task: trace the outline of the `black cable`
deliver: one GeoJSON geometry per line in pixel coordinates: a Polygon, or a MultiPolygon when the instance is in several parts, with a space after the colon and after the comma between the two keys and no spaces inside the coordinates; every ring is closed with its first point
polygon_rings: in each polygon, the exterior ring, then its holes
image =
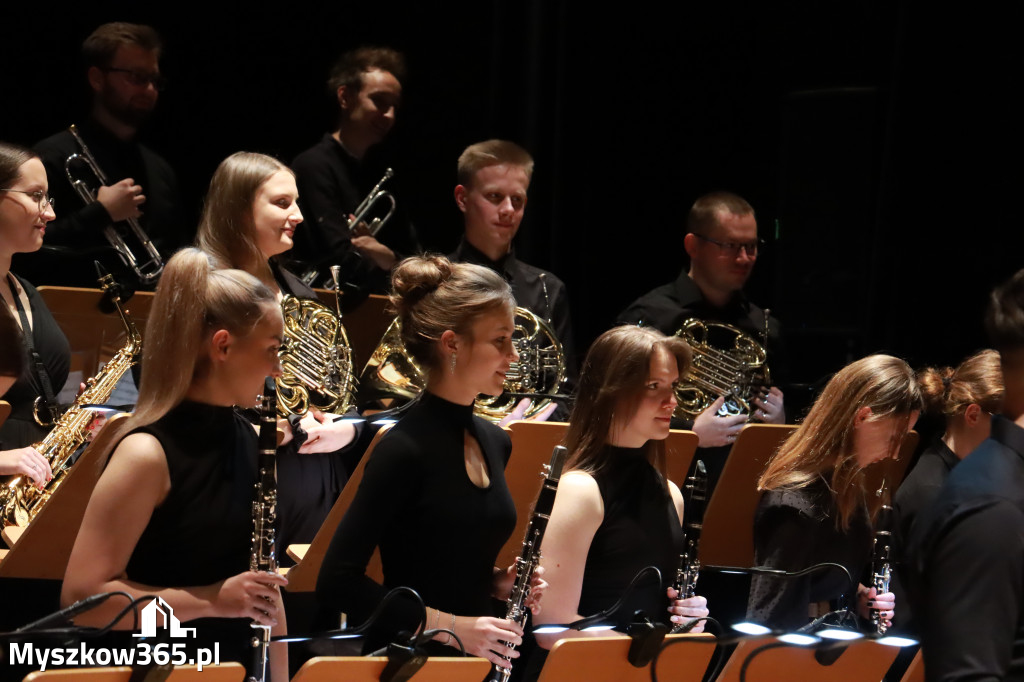
{"type": "Polygon", "coordinates": [[[739,676],[739,682],[746,682],[746,676],[749,666],[754,658],[759,654],[767,650],[789,646],[785,643],[776,641],[761,646],[750,653],[743,662],[740,669],[739,676]]]}
{"type": "Polygon", "coordinates": [[[388,603],[399,596],[407,596],[413,598],[417,603],[422,614],[417,630],[426,625],[426,607],[420,595],[412,588],[401,586],[392,589],[384,596],[367,619],[357,627],[336,629],[307,635],[279,635],[271,638],[271,642],[285,641],[290,642],[331,638],[340,635],[349,635],[353,636],[360,635],[372,626],[380,616],[388,603]]]}
{"type": "MultiPolygon", "coordinates": [[[[652,682],[657,682],[656,667],[661,654],[669,647],[680,642],[695,642],[715,644],[718,658],[722,660],[718,663],[719,667],[724,661],[724,657],[723,650],[717,645],[730,643],[728,638],[723,638],[724,628],[720,622],[712,617],[708,616],[692,620],[694,626],[698,621],[703,621],[710,625],[714,625],[718,632],[713,639],[702,638],[698,639],[685,639],[681,638],[672,640],[663,644],[653,658],[650,665],[651,678],[652,682]]],[[[719,671],[716,666],[713,675],[706,676],[706,679],[715,680],[719,671]]]]}

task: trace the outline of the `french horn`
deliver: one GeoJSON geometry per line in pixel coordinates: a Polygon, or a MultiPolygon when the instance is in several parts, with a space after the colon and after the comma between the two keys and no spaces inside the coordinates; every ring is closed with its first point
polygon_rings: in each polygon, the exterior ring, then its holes
{"type": "Polygon", "coordinates": [[[276,379],[278,396],[277,409],[281,416],[286,417],[291,414],[305,415],[311,406],[324,412],[343,413],[353,404],[355,392],[355,381],[350,343],[340,317],[332,310],[316,301],[286,295],[281,304],[284,321],[284,342],[279,354],[283,375],[276,379]]]}
{"type": "Polygon", "coordinates": [[[718,397],[724,396],[725,400],[719,414],[723,416],[752,414],[751,401],[760,394],[761,389],[771,385],[770,371],[766,363],[767,355],[765,348],[750,335],[731,325],[691,318],[685,321],[676,335],[687,341],[692,350],[692,362],[689,371],[680,380],[676,393],[678,404],[674,415],[682,419],[694,419],[712,405],[718,397]]]}
{"type": "MultiPolygon", "coordinates": [[[[557,394],[566,377],[566,362],[564,350],[550,325],[544,320],[525,308],[517,307],[515,311],[515,325],[513,341],[520,358],[511,364],[504,383],[504,392],[497,396],[480,396],[475,403],[475,413],[495,423],[508,416],[523,397],[537,396],[523,418],[532,417],[547,407],[553,400],[548,396],[557,394]]],[[[426,383],[426,372],[408,353],[401,339],[401,322],[396,318],[388,328],[360,376],[359,402],[363,407],[373,409],[391,408],[413,399],[421,393],[426,383]]]]}

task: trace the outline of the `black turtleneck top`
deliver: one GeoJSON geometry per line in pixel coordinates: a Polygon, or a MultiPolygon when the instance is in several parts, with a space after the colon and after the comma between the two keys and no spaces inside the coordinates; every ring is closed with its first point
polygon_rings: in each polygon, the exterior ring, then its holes
{"type": "MultiPolygon", "coordinates": [[[[485,616],[494,614],[491,596],[494,561],[515,526],[516,511],[503,474],[511,452],[510,438],[503,430],[472,413],[472,405],[456,405],[425,391],[419,400],[377,445],[371,455],[351,506],[340,523],[323,562],[316,588],[324,623],[337,625],[337,613],[346,612],[352,625],[364,622],[390,589],[403,585],[415,589],[429,606],[461,616],[485,616]],[[467,432],[478,441],[489,469],[490,485],[484,489],[473,484],[467,474],[464,455],[464,436],[467,432]],[[366,566],[376,547],[380,548],[384,579],[383,587],[365,575],[366,566]]],[[[390,606],[374,632],[381,636],[392,635],[401,629],[414,630],[419,624],[419,615],[412,601],[403,599],[390,606]]]]}
{"type": "Polygon", "coordinates": [[[592,540],[586,561],[578,613],[583,616],[590,616],[610,607],[620,598],[636,574],[646,566],[656,566],[661,572],[662,586],[653,578],[643,578],[616,615],[623,625],[630,623],[634,610],[641,609],[653,620],[668,622],[668,601],[665,590],[674,577],[684,545],[682,526],[664,479],[647,460],[644,448],[631,449],[605,445],[607,466],[592,475],[598,486],[604,504],[604,517],[592,540]]]}

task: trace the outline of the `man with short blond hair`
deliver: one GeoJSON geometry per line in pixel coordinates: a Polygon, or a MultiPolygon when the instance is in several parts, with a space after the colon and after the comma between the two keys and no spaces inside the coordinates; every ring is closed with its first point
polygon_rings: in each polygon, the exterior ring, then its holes
{"type": "Polygon", "coordinates": [[[518,305],[529,310],[549,323],[564,348],[571,383],[576,367],[568,297],[565,286],[554,274],[520,261],[515,254],[513,242],[525,212],[528,190],[534,166],[533,159],[527,151],[513,142],[493,139],[468,146],[459,157],[455,201],[464,216],[464,236],[456,251],[450,255],[452,260],[483,265],[501,274],[511,286],[518,305]]]}

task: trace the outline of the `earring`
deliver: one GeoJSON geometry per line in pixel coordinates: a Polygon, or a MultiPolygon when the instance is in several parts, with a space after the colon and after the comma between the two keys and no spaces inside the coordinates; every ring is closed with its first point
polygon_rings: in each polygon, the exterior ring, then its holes
{"type": "Polygon", "coordinates": [[[457,360],[457,356],[455,352],[453,352],[450,357],[450,372],[454,376],[456,367],[457,360]]]}

